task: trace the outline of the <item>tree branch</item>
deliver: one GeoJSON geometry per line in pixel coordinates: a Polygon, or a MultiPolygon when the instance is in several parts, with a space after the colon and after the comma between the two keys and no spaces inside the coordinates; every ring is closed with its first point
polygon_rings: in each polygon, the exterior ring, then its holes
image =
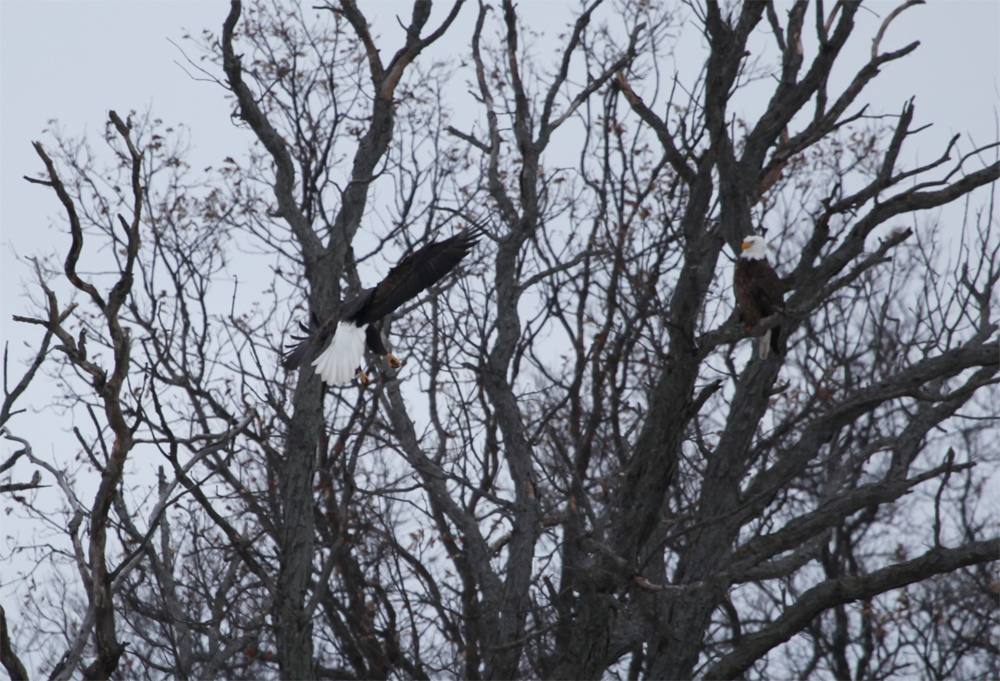
{"type": "Polygon", "coordinates": [[[804,629],[818,614],[834,606],[872,597],[876,595],[964,567],[997,560],[999,538],[994,537],[988,540],[975,542],[952,549],[936,548],[911,561],[886,567],[866,575],[825,581],[800,595],[793,606],[787,606],[780,617],[757,632],[744,635],[742,644],[709,668],[703,676],[707,679],[736,679],[767,652],[804,629]]]}
{"type": "Polygon", "coordinates": [[[23,664],[12,648],[9,636],[6,615],[4,608],[0,605],[0,660],[6,669],[10,677],[11,681],[28,681],[28,674],[23,664]]]}

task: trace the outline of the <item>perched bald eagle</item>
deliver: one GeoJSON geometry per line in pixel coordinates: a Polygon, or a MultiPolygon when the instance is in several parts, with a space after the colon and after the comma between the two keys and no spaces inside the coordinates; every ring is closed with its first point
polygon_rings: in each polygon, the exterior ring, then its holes
{"type": "Polygon", "coordinates": [[[283,367],[290,372],[310,361],[323,381],[331,385],[345,385],[358,373],[363,383],[368,383],[369,379],[360,368],[365,348],[377,355],[386,357],[391,367],[398,367],[402,364],[386,350],[380,331],[374,324],[441,279],[461,261],[478,241],[476,233],[466,227],[459,234],[439,242],[433,242],[402,259],[375,288],[363,290],[359,296],[345,306],[339,316],[333,316],[321,325],[315,314],[311,316],[310,327],[299,324],[308,335],[294,338],[301,341],[284,356],[283,367]]]}
{"type": "MultiPolygon", "coordinates": [[[[734,277],[734,290],[740,319],[750,331],[763,319],[784,310],[784,294],[787,288],[766,260],[766,243],[761,236],[747,236],[742,245],[742,252],[736,263],[734,277]]],[[[766,359],[769,353],[769,346],[777,354],[781,354],[780,326],[775,326],[759,338],[759,358],[766,359]]]]}

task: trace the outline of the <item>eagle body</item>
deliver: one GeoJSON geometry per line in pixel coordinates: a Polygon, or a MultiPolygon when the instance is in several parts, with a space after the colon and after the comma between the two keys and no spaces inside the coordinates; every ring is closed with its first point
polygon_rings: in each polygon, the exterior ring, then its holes
{"type": "MultiPolygon", "coordinates": [[[[740,320],[751,330],[763,319],[784,310],[784,295],[786,288],[775,271],[766,260],[766,244],[761,236],[749,236],[744,241],[741,254],[736,263],[734,275],[734,291],[740,320]]],[[[766,360],[770,349],[777,354],[781,354],[780,326],[775,326],[759,338],[759,357],[766,360]]]]}
{"type": "Polygon", "coordinates": [[[402,364],[388,352],[378,326],[383,318],[441,279],[459,263],[477,242],[476,234],[467,228],[451,238],[429,244],[401,260],[376,287],[364,290],[337,315],[320,324],[317,316],[312,313],[309,327],[302,326],[308,336],[294,338],[301,342],[291,348],[283,360],[283,367],[290,372],[309,362],[324,382],[336,386],[347,384],[359,372],[364,383],[368,379],[359,369],[366,348],[377,355],[386,357],[391,366],[398,367],[402,364]]]}

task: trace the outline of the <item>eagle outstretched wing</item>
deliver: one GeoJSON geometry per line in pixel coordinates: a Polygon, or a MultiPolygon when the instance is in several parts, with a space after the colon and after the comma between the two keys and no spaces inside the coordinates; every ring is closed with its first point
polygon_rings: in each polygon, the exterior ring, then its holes
{"type": "Polygon", "coordinates": [[[467,227],[453,237],[429,244],[407,256],[389,271],[384,280],[368,293],[357,310],[345,311],[344,319],[360,325],[378,321],[441,279],[461,261],[478,242],[478,230],[467,227]]]}
{"type": "Polygon", "coordinates": [[[306,336],[292,336],[293,340],[301,341],[290,349],[283,358],[282,365],[286,371],[292,371],[312,360],[326,345],[335,332],[339,321],[338,316],[333,316],[321,325],[314,312],[310,319],[310,326],[306,327],[300,321],[299,325],[306,336]]]}
{"type": "MultiPolygon", "coordinates": [[[[374,288],[366,290],[337,315],[320,324],[314,312],[307,327],[299,323],[305,335],[293,337],[297,344],[288,348],[281,365],[288,371],[292,371],[312,361],[326,351],[332,339],[336,338],[341,320],[359,328],[378,321],[441,279],[465,257],[478,241],[479,229],[467,227],[453,237],[429,244],[409,255],[391,269],[385,279],[374,288]]],[[[365,336],[369,350],[386,357],[398,367],[400,361],[389,355],[376,329],[368,328],[365,336]]]]}

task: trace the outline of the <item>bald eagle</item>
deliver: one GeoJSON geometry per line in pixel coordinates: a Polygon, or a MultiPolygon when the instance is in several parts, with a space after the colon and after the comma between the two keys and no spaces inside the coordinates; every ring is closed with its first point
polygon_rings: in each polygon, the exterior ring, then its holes
{"type": "Polygon", "coordinates": [[[441,279],[461,261],[478,241],[476,233],[466,227],[459,234],[439,242],[433,242],[402,259],[376,287],[363,290],[359,296],[345,306],[339,316],[335,315],[322,324],[313,313],[309,327],[300,324],[307,336],[293,338],[301,342],[291,348],[285,356],[282,365],[289,372],[310,361],[324,382],[336,386],[347,384],[358,373],[363,383],[370,382],[360,367],[365,348],[377,355],[386,357],[391,367],[398,367],[402,365],[386,348],[380,332],[374,324],[441,279]]]}
{"type": "MultiPolygon", "coordinates": [[[[749,332],[763,319],[784,310],[784,294],[787,288],[766,260],[766,243],[761,236],[747,236],[742,243],[742,252],[736,263],[734,277],[734,289],[739,317],[749,332]]],[[[780,326],[775,326],[759,338],[759,357],[765,360],[768,356],[769,347],[777,354],[781,354],[780,326]]]]}

